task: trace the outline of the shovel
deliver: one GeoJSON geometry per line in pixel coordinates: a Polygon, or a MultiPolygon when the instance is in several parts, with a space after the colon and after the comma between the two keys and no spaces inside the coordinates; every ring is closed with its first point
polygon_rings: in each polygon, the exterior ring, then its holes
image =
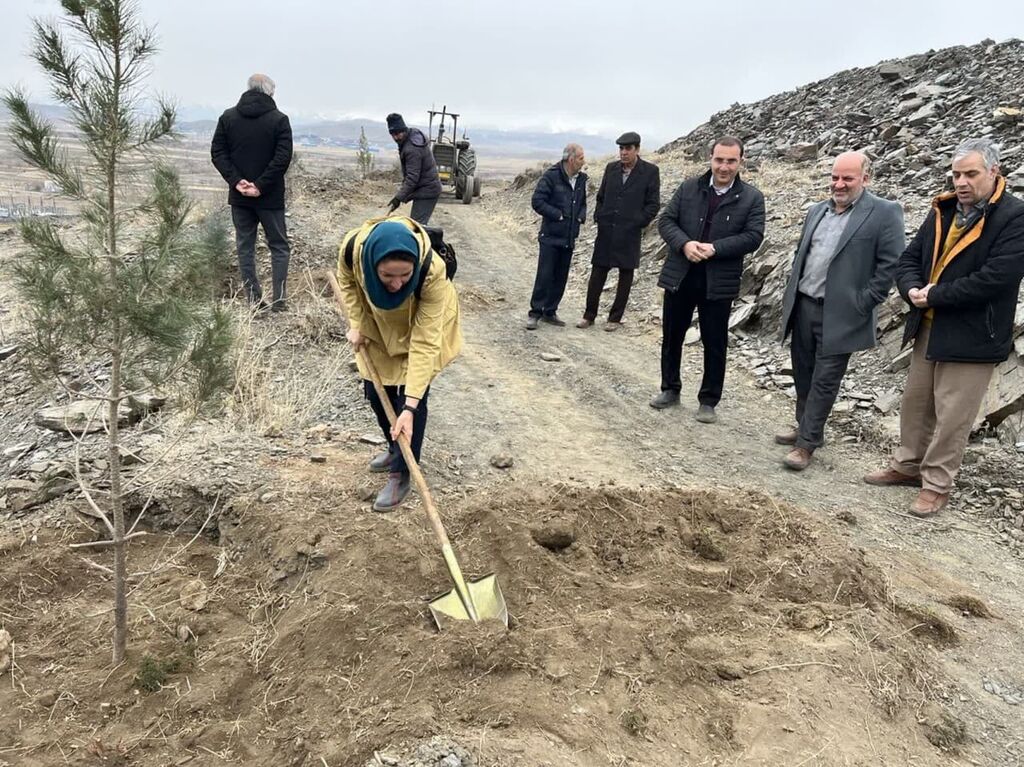
{"type": "MultiPolygon", "coordinates": [[[[430,525],[442,549],[442,554],[455,588],[429,602],[428,607],[439,630],[443,629],[446,622],[454,620],[470,620],[475,623],[489,619],[499,619],[508,628],[508,610],[496,577],[493,573],[474,581],[467,581],[464,577],[447,534],[432,500],[429,489],[412,452],[411,446],[406,436],[402,433],[397,442],[424,505],[430,525]]],[[[388,417],[389,423],[394,427],[396,415],[371,358],[362,347],[357,351],[388,417]]],[[[341,316],[345,316],[343,300],[336,276],[330,272],[328,276],[341,316]]]]}

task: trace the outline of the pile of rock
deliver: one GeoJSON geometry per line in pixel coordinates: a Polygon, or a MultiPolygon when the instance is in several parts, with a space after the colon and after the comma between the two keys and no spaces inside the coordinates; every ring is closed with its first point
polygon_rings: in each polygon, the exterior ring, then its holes
{"type": "MultiPolygon", "coordinates": [[[[847,71],[752,104],[734,105],[659,151],[665,199],[692,169],[705,166],[711,143],[717,135],[736,134],[746,141],[751,180],[765,190],[769,205],[768,231],[762,249],[748,261],[744,282],[745,297],[737,306],[734,329],[752,323],[753,330],[773,335],[778,332],[782,298],[804,214],[808,206],[825,195],[827,169],[836,153],[849,149],[861,149],[873,158],[873,191],[905,204],[909,237],[925,217],[933,196],[947,185],[952,151],[964,137],[988,136],[1000,143],[1004,170],[1012,188],[1024,192],[1024,122],[1018,74],[1024,69],[1024,43],[1016,39],[997,44],[988,39],[977,45],[951,48],[847,71]],[[792,166],[788,173],[778,171],[779,166],[792,166]]],[[[1015,324],[1015,349],[1009,360],[998,368],[979,419],[995,425],[1024,408],[1024,305],[1020,303],[1015,324]]],[[[910,360],[899,348],[906,305],[895,293],[880,309],[879,326],[884,348],[875,358],[878,373],[902,371],[910,360]]],[[[652,228],[644,241],[652,273],[664,256],[663,245],[652,228]]]]}
{"type": "Polygon", "coordinates": [[[871,68],[855,68],[752,104],[735,105],[713,116],[709,121],[660,150],[684,149],[695,157],[706,158],[711,140],[724,133],[735,133],[747,142],[747,156],[753,160],[775,158],[793,162],[813,161],[849,149],[863,149],[875,159],[875,177],[897,183],[901,193],[931,196],[943,185],[951,150],[966,136],[988,136],[1001,143],[1005,169],[1018,188],[1024,188],[1024,154],[1019,74],[1024,63],[1024,42],[1014,39],[998,44],[988,39],[977,45],[950,48],[883,63],[871,68]]]}

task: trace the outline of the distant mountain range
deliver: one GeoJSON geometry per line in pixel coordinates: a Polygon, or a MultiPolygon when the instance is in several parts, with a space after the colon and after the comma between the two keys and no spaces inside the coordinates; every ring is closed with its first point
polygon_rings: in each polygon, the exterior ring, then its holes
{"type": "MultiPolygon", "coordinates": [[[[546,159],[560,154],[565,145],[571,142],[578,142],[597,156],[614,152],[614,138],[592,135],[530,131],[510,131],[491,129],[476,129],[460,120],[459,137],[463,136],[463,128],[472,145],[482,154],[491,154],[503,157],[521,157],[525,159],[546,159]]],[[[308,146],[339,146],[353,148],[357,147],[361,129],[365,131],[372,148],[390,148],[394,146],[383,121],[345,119],[341,120],[293,121],[292,126],[296,144],[308,146]]],[[[179,131],[198,138],[212,136],[217,120],[203,119],[179,123],[179,131]]],[[[410,122],[411,127],[417,127],[426,132],[427,125],[410,122]]],[[[448,120],[445,126],[450,133],[451,124],[448,120]]]]}
{"type": "MultiPolygon", "coordinates": [[[[489,154],[498,157],[544,160],[558,157],[565,145],[571,142],[580,143],[594,157],[615,152],[614,137],[562,132],[523,131],[474,128],[471,122],[460,120],[459,137],[465,132],[468,138],[481,155],[489,154]]],[[[358,144],[361,129],[365,129],[366,135],[373,150],[394,148],[384,121],[352,119],[330,120],[296,120],[292,124],[295,141],[300,146],[333,146],[355,148],[358,144]]],[[[203,117],[205,110],[185,108],[179,113],[192,119],[180,121],[177,126],[180,132],[193,139],[207,139],[211,137],[216,126],[216,120],[203,117]]],[[[37,104],[32,107],[47,119],[60,123],[66,117],[66,109],[57,105],[37,104]]],[[[427,124],[410,120],[410,125],[426,131],[427,124]]],[[[0,122],[6,122],[8,116],[5,109],[0,105],[0,122]]],[[[449,120],[446,125],[449,132],[452,126],[449,120]]]]}

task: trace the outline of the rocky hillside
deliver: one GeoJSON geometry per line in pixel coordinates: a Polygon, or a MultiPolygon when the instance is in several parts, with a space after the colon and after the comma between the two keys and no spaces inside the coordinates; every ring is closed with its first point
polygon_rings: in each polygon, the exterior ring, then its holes
{"type": "MultiPolygon", "coordinates": [[[[770,211],[765,244],[746,269],[747,303],[737,306],[736,327],[753,320],[754,327],[772,335],[778,331],[778,313],[805,207],[826,194],[826,174],[832,158],[843,150],[860,149],[873,158],[873,189],[877,193],[904,203],[909,237],[927,212],[930,199],[946,185],[953,148],[966,137],[990,136],[1001,146],[1003,169],[1013,189],[1024,192],[1024,130],[1020,74],[1024,69],[1024,42],[1014,39],[999,43],[986,40],[976,45],[950,48],[845,71],[828,78],[749,104],[738,104],[714,115],[709,121],[659,150],[665,200],[695,161],[704,164],[715,136],[737,134],[746,141],[750,179],[765,191],[770,211]]],[[[1018,308],[1016,352],[997,372],[984,413],[993,424],[1024,407],[1024,302],[1018,308]]],[[[909,361],[898,347],[905,305],[893,294],[880,316],[884,352],[876,357],[879,372],[901,370],[909,361]]],[[[645,244],[655,263],[663,256],[660,239],[650,232],[645,244]]]]}
{"type": "Polygon", "coordinates": [[[735,105],[717,114],[689,134],[663,147],[662,152],[683,148],[696,158],[706,156],[709,142],[722,133],[738,134],[747,144],[747,155],[754,161],[775,157],[787,161],[814,161],[850,149],[864,150],[875,160],[874,177],[896,185],[902,195],[931,197],[943,184],[950,154],[960,139],[987,135],[1001,144],[1005,170],[1017,189],[1024,189],[1024,135],[1022,125],[1020,74],[1024,65],[1024,43],[1013,38],[1000,44],[987,39],[978,45],[950,48],[881,63],[874,67],[849,69],[823,80],[751,104],[735,105]]]}

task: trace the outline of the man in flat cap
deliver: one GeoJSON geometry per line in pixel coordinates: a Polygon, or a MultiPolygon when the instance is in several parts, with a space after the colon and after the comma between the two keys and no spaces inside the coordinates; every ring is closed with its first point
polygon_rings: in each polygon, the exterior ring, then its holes
{"type": "Polygon", "coordinates": [[[393,212],[403,203],[412,201],[410,217],[421,224],[427,224],[435,208],[442,190],[437,168],[427,136],[418,128],[408,128],[402,116],[397,113],[390,113],[386,119],[389,133],[398,146],[403,179],[401,186],[389,203],[389,212],[393,212]]]}
{"type": "Polygon", "coordinates": [[[639,158],[640,136],[631,130],[618,138],[619,160],[609,163],[606,167],[598,193],[594,218],[598,226],[583,318],[576,324],[579,329],[594,325],[601,297],[610,269],[619,269],[616,292],[604,329],[612,332],[620,327],[633,282],[634,274],[639,265],[642,231],[656,218],[660,205],[660,168],[639,158]]]}

